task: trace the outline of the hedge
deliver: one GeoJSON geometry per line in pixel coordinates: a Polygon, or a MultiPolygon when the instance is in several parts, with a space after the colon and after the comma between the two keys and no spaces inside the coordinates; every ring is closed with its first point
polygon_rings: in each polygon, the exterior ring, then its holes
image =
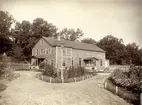
{"type": "Polygon", "coordinates": [[[107,86],[105,88],[110,91],[114,94],[119,96],[129,102],[134,104],[135,105],[140,105],[140,93],[133,93],[132,91],[128,91],[126,88],[120,87],[118,85],[118,93],[116,93],[116,86],[111,80],[107,79],[105,81],[105,85],[107,82],[107,86]]]}

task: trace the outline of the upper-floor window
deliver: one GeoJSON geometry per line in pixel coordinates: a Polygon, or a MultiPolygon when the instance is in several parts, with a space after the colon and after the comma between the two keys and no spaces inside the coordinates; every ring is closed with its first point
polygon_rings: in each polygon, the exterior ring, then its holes
{"type": "Polygon", "coordinates": [[[63,48],[63,55],[66,55],[66,48],[63,48]]]}
{"type": "Polygon", "coordinates": [[[40,55],[43,55],[43,49],[40,49],[40,55]]]}
{"type": "Polygon", "coordinates": [[[45,55],[49,54],[48,53],[48,49],[45,49],[45,55]]]}
{"type": "Polygon", "coordinates": [[[38,55],[38,49],[36,49],[36,55],[38,55]]]}
{"type": "Polygon", "coordinates": [[[66,53],[67,55],[71,55],[71,48],[66,48],[66,53]]]}
{"type": "Polygon", "coordinates": [[[71,48],[63,48],[63,55],[71,55],[71,48]]]}

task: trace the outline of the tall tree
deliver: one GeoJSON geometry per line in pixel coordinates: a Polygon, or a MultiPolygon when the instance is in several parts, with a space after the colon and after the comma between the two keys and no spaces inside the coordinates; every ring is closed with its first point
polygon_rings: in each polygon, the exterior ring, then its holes
{"type": "Polygon", "coordinates": [[[119,39],[111,35],[107,35],[107,36],[100,40],[97,44],[98,46],[106,51],[106,56],[110,61],[111,64],[124,64],[125,62],[124,58],[125,60],[125,45],[123,44],[123,40],[121,39],[119,39]]]}
{"type": "Polygon", "coordinates": [[[91,44],[96,44],[96,41],[94,39],[90,38],[83,38],[85,39],[81,40],[81,42],[91,44]]]}
{"type": "Polygon", "coordinates": [[[62,39],[73,41],[78,41],[84,34],[81,29],[77,28],[76,30],[72,29],[70,29],[64,28],[60,33],[59,31],[59,35],[60,35],[62,39]]]}
{"type": "Polygon", "coordinates": [[[7,12],[3,11],[0,11],[0,53],[1,53],[8,51],[11,47],[11,43],[13,42],[9,39],[10,33],[11,35],[10,30],[11,26],[14,20],[12,16],[7,12]]]}
{"type": "Polygon", "coordinates": [[[142,65],[141,62],[142,64],[141,60],[142,56],[141,57],[142,52],[140,48],[139,50],[139,46],[135,43],[130,43],[126,45],[126,49],[127,53],[126,51],[127,55],[126,57],[128,58],[126,59],[128,63],[131,63],[137,65],[142,65]]]}
{"type": "Polygon", "coordinates": [[[57,26],[55,26],[51,23],[49,23],[43,19],[41,18],[37,18],[33,20],[32,27],[32,36],[36,37],[37,38],[38,38],[42,36],[51,37],[52,36],[56,36],[57,32],[58,29],[55,27],[57,26]]]}
{"type": "Polygon", "coordinates": [[[25,20],[20,23],[21,22],[17,22],[15,26],[15,29],[13,29],[13,34],[15,37],[15,44],[19,45],[17,46],[22,48],[20,49],[23,50],[24,56],[28,58],[30,58],[31,54],[32,48],[35,44],[41,37],[42,36],[50,37],[53,36],[53,37],[57,35],[57,30],[56,26],[52,25],[54,24],[49,23],[43,19],[41,18],[36,18],[36,20],[35,18],[31,24],[30,22],[25,20]]]}

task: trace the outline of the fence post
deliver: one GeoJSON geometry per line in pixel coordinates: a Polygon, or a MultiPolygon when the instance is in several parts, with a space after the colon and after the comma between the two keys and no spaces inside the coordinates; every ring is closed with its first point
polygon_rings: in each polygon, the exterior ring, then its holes
{"type": "Polygon", "coordinates": [[[42,76],[42,81],[43,79],[43,74],[42,76]]]}
{"type": "Polygon", "coordinates": [[[52,77],[50,77],[50,83],[52,83],[52,77]]]}
{"type": "Polygon", "coordinates": [[[76,78],[74,78],[74,79],[76,83],[76,78]]]}
{"type": "Polygon", "coordinates": [[[64,83],[64,79],[60,79],[62,80],[62,83],[64,83]]]}
{"type": "Polygon", "coordinates": [[[105,89],[107,88],[107,83],[106,81],[104,85],[105,89]]]}
{"type": "Polygon", "coordinates": [[[116,94],[118,94],[118,86],[116,86],[116,94]]]}

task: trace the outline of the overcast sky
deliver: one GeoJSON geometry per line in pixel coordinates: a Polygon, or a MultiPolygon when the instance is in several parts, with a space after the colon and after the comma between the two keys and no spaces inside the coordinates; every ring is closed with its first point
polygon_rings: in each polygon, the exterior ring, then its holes
{"type": "Polygon", "coordinates": [[[30,22],[37,17],[41,17],[57,26],[60,30],[65,27],[70,28],[78,28],[82,29],[84,33],[84,37],[90,37],[98,41],[100,39],[109,34],[119,38],[123,38],[125,44],[129,43],[134,42],[142,46],[142,26],[141,28],[142,20],[142,0],[0,0],[0,9],[3,10],[7,11],[18,21],[27,20],[31,21],[30,22]]]}

